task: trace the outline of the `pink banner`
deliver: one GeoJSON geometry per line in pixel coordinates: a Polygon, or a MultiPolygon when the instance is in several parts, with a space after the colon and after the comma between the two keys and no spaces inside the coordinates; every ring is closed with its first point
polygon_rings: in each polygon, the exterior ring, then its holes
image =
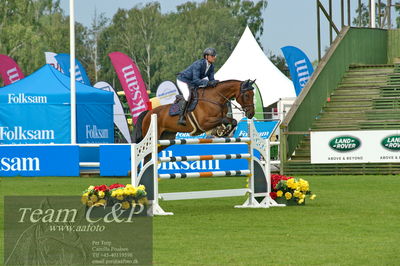
{"type": "Polygon", "coordinates": [[[19,80],[24,78],[24,76],[21,70],[15,61],[11,58],[6,55],[2,54],[0,54],[0,73],[1,75],[5,86],[13,83],[19,80]]]}
{"type": "Polygon", "coordinates": [[[137,118],[141,112],[148,110],[150,106],[149,103],[150,103],[145,84],[142,78],[138,68],[130,57],[120,52],[114,52],[109,54],[112,63],[117,74],[123,89],[132,115],[133,123],[136,123],[137,118]]]}

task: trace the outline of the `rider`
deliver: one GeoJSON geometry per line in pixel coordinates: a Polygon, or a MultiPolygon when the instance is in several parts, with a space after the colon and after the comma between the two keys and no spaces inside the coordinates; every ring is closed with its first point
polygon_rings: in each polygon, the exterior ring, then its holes
{"type": "Polygon", "coordinates": [[[190,66],[181,72],[177,76],[177,84],[185,100],[183,111],[180,115],[178,122],[178,124],[186,126],[186,120],[185,116],[188,106],[188,102],[190,94],[190,90],[197,87],[209,87],[207,86],[215,87],[218,82],[214,77],[214,63],[216,59],[217,54],[215,48],[206,48],[203,53],[203,59],[200,59],[191,64],[190,66]]]}

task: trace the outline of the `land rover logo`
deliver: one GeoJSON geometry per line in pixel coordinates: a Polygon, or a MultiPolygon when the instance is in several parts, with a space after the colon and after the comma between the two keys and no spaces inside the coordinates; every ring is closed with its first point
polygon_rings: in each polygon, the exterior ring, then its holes
{"type": "Polygon", "coordinates": [[[400,135],[392,135],[385,138],[381,141],[381,145],[385,148],[389,150],[393,150],[395,151],[400,150],[400,135]]]}
{"type": "Polygon", "coordinates": [[[351,136],[341,136],[333,138],[329,143],[329,146],[334,150],[341,152],[346,152],[354,150],[360,147],[361,145],[361,143],[359,139],[351,136]]]}

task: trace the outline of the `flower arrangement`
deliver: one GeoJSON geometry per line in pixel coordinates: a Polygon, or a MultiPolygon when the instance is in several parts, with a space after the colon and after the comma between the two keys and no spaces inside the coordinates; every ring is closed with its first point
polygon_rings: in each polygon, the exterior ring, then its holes
{"type": "Polygon", "coordinates": [[[109,186],[105,185],[95,186],[89,186],[83,193],[81,198],[81,202],[85,205],[89,207],[96,206],[112,206],[115,204],[120,203],[122,209],[128,209],[137,204],[148,205],[147,195],[144,184],[134,188],[131,184],[124,185],[116,183],[109,186]]]}
{"type": "Polygon", "coordinates": [[[271,176],[271,186],[272,186],[270,195],[272,199],[281,201],[285,200],[288,202],[294,202],[298,204],[304,204],[306,196],[308,195],[310,200],[314,200],[317,196],[310,191],[310,187],[308,181],[301,178],[288,177],[283,175],[273,174],[271,176]]]}

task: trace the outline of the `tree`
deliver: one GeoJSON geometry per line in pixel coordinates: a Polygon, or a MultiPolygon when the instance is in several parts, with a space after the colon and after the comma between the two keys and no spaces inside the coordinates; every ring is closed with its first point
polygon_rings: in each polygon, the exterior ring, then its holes
{"type": "MultiPolygon", "coordinates": [[[[352,22],[353,25],[359,27],[369,27],[370,21],[370,11],[368,7],[368,6],[363,3],[361,3],[361,4],[356,10],[356,14],[352,22]],[[360,14],[360,10],[361,12],[361,17],[360,14]]],[[[382,3],[381,2],[379,6],[377,3],[376,8],[377,12],[375,13],[377,14],[375,23],[380,27],[384,25],[380,25],[380,15],[385,13],[386,9],[386,4],[382,3]]]]}
{"type": "Polygon", "coordinates": [[[203,50],[207,47],[215,47],[218,52],[217,68],[226,60],[233,50],[245,28],[248,22],[254,27],[253,32],[256,34],[262,31],[262,16],[257,17],[261,12],[256,13],[256,9],[263,9],[267,1],[259,1],[255,3],[245,3],[241,1],[221,1],[210,0],[199,3],[189,2],[177,7],[177,11],[161,15],[159,3],[153,3],[142,6],[136,6],[129,10],[120,9],[114,16],[109,26],[102,31],[99,46],[99,53],[103,55],[100,60],[102,68],[100,72],[101,77],[106,80],[115,79],[116,76],[107,56],[109,52],[120,51],[131,57],[138,65],[146,84],[154,93],[157,85],[165,80],[175,80],[177,74],[195,60],[201,57],[203,50]]]}
{"type": "MultiPolygon", "coordinates": [[[[44,0],[14,0],[12,1],[0,1],[0,53],[5,54],[11,57],[18,63],[25,74],[27,75],[38,69],[41,66],[45,64],[44,52],[49,51],[53,51],[58,53],[63,52],[68,53],[69,35],[69,27],[68,18],[64,16],[58,1],[44,0]]],[[[84,33],[85,29],[81,24],[77,23],[76,29],[77,51],[77,55],[82,54],[86,54],[83,43],[84,33]]]]}
{"type": "Polygon", "coordinates": [[[101,32],[105,29],[109,20],[105,17],[104,12],[97,16],[97,11],[96,9],[93,17],[90,29],[88,30],[88,34],[86,44],[88,48],[90,60],[92,64],[89,64],[93,67],[88,66],[90,67],[86,70],[90,73],[93,72],[94,74],[94,82],[100,81],[98,79],[98,73],[101,67],[99,60],[99,54],[98,45],[100,37],[101,32]]]}

